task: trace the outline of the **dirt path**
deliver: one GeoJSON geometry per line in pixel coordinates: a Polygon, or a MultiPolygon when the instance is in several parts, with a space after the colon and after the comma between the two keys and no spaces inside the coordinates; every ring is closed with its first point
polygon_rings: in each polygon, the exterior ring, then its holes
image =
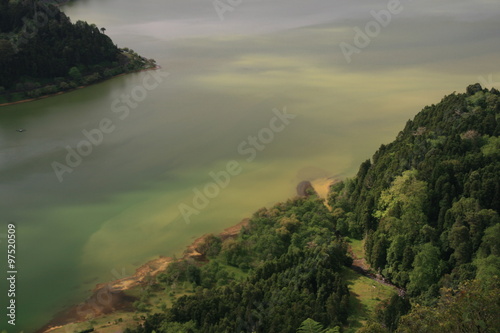
{"type": "Polygon", "coordinates": [[[357,273],[367,277],[378,283],[391,287],[396,290],[399,296],[403,297],[406,295],[406,291],[402,288],[396,286],[385,279],[382,275],[378,274],[374,274],[371,270],[371,268],[364,258],[358,258],[350,246],[349,247],[349,252],[352,258],[353,258],[353,262],[350,268],[357,273]]]}
{"type": "MultiPolygon", "coordinates": [[[[357,257],[350,245],[349,248],[349,252],[352,258],[353,258],[353,262],[350,268],[357,273],[367,277],[378,283],[391,287],[397,291],[399,296],[404,297],[407,292],[403,289],[398,287],[386,280],[382,275],[373,273],[370,266],[364,258],[357,257]]],[[[328,194],[331,186],[339,180],[332,178],[321,178],[309,183],[313,188],[316,192],[324,201],[325,206],[331,211],[332,209],[329,205],[327,201],[328,194]]]]}

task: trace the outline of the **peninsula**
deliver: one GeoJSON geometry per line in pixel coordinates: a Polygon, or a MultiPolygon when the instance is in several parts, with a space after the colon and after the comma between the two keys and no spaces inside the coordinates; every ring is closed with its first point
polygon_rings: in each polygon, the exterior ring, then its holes
{"type": "Polygon", "coordinates": [[[157,67],[155,61],[141,56],[132,50],[116,46],[106,34],[106,29],[83,21],[72,22],[59,8],[59,3],[55,1],[37,1],[33,0],[19,1],[1,0],[0,8],[0,105],[7,105],[68,91],[102,81],[118,75],[157,67]]]}

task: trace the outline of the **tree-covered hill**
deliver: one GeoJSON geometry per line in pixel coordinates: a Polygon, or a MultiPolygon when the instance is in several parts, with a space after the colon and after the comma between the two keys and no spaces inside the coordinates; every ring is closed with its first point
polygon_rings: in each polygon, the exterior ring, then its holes
{"type": "Polygon", "coordinates": [[[0,0],[0,97],[6,102],[53,93],[74,88],[80,85],[86,85],[119,74],[151,66],[152,62],[145,59],[132,52],[125,53],[117,47],[105,33],[105,29],[80,21],[72,23],[68,17],[58,9],[57,1],[25,0],[21,1],[13,0],[0,0]]]}
{"type": "MultiPolygon", "coordinates": [[[[173,305],[163,313],[150,315],[141,326],[127,332],[274,332],[293,333],[302,326],[330,327],[329,332],[338,332],[339,327],[347,323],[349,300],[349,291],[342,275],[342,267],[351,263],[345,242],[335,234],[330,214],[321,200],[310,198],[300,198],[276,205],[270,209],[261,209],[252,217],[237,239],[221,239],[214,236],[208,237],[197,249],[211,261],[203,266],[193,261],[182,261],[170,265],[165,273],[159,276],[157,288],[167,288],[187,282],[193,285],[194,293],[178,298],[173,305]],[[226,265],[248,274],[238,279],[226,265]]],[[[150,305],[147,297],[135,307],[148,313],[150,305]]]]}
{"type": "MultiPolygon", "coordinates": [[[[329,202],[332,207],[336,228],[343,234],[365,238],[365,249],[370,264],[393,283],[406,289],[414,305],[433,306],[445,290],[460,290],[463,294],[467,289],[462,285],[468,280],[476,280],[474,290],[477,296],[482,287],[492,293],[489,299],[496,301],[488,304],[480,297],[474,299],[480,306],[498,311],[500,304],[498,282],[489,281],[500,274],[500,92],[495,89],[487,90],[476,84],[468,87],[466,93],[447,95],[439,104],[426,107],[401,131],[394,142],[380,147],[373,157],[362,164],[356,177],[336,184],[330,194],[329,202]]],[[[470,332],[497,332],[500,322],[476,317],[480,330],[464,330],[470,332]]],[[[454,316],[450,314],[447,320],[459,322],[469,315],[456,312],[454,316]]],[[[415,315],[412,320],[425,320],[415,315]]],[[[401,328],[405,333],[414,331],[401,328]]],[[[427,314],[440,313],[429,310],[427,314]]],[[[394,323],[385,326],[395,327],[394,323]]]]}

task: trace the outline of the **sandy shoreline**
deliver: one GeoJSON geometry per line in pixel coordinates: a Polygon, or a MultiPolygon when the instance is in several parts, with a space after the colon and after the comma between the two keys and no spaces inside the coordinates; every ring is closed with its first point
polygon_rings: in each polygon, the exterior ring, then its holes
{"type": "Polygon", "coordinates": [[[338,179],[331,177],[327,178],[319,178],[312,181],[311,182],[312,187],[321,199],[326,199],[328,198],[328,194],[331,186],[339,181],[338,179]]]}
{"type": "MultiPolygon", "coordinates": [[[[37,333],[47,333],[67,325],[87,321],[90,317],[94,318],[120,310],[125,311],[133,311],[133,303],[135,299],[125,294],[126,291],[135,287],[147,285],[151,279],[165,270],[170,263],[177,261],[188,259],[193,259],[198,261],[202,261],[206,260],[202,254],[197,251],[197,248],[209,234],[205,234],[193,241],[186,249],[181,259],[176,259],[169,257],[160,256],[159,258],[151,260],[137,268],[134,275],[113,281],[109,283],[98,283],[92,291],[92,295],[82,303],[71,307],[55,315],[53,319],[47,324],[38,330],[37,333]]],[[[225,229],[217,235],[223,240],[232,237],[236,237],[242,228],[248,224],[249,219],[244,219],[239,223],[225,229]]]]}
{"type": "MultiPolygon", "coordinates": [[[[47,333],[67,325],[78,323],[86,321],[91,317],[94,318],[108,314],[119,310],[126,311],[133,311],[133,303],[135,299],[125,294],[126,291],[139,286],[144,286],[148,284],[152,278],[165,270],[170,263],[181,260],[190,259],[201,261],[206,261],[205,257],[196,250],[199,246],[209,234],[205,234],[195,239],[185,250],[183,256],[179,259],[175,259],[171,257],[160,256],[159,258],[151,260],[137,268],[134,275],[116,280],[108,283],[98,283],[92,291],[92,295],[83,303],[71,307],[54,316],[50,322],[37,331],[37,333],[47,333]]],[[[310,182],[306,181],[299,184],[297,191],[297,195],[302,196],[301,192],[308,188],[312,187],[321,199],[326,201],[330,186],[338,181],[336,178],[320,178],[310,182]]],[[[249,219],[247,217],[237,224],[223,230],[218,236],[223,240],[237,236],[242,228],[249,224],[249,219]]]]}

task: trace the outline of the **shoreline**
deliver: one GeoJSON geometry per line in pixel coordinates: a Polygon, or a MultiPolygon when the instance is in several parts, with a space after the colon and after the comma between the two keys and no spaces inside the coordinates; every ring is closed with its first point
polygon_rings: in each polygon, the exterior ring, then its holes
{"type": "MultiPolygon", "coordinates": [[[[196,250],[200,243],[210,234],[204,234],[194,240],[191,244],[187,246],[181,258],[175,259],[171,257],[161,256],[158,258],[150,260],[136,269],[134,275],[119,279],[106,283],[99,283],[92,289],[91,294],[84,302],[70,307],[58,313],[46,324],[35,332],[38,333],[47,333],[63,327],[67,325],[75,324],[87,321],[90,313],[94,314],[93,318],[100,317],[120,310],[129,311],[133,311],[132,303],[136,300],[133,297],[127,296],[124,292],[133,288],[148,285],[150,277],[154,277],[165,270],[170,263],[183,260],[190,259],[198,261],[206,261],[205,257],[196,250]]],[[[232,237],[236,237],[244,226],[248,225],[249,219],[245,218],[237,224],[224,229],[224,230],[216,235],[223,240],[232,237]]]]}
{"type": "MultiPolygon", "coordinates": [[[[201,236],[193,240],[193,242],[186,247],[181,258],[175,259],[171,257],[161,256],[158,258],[150,260],[138,267],[133,275],[106,283],[99,283],[92,289],[91,294],[84,302],[70,307],[57,314],[46,324],[35,332],[38,333],[47,333],[71,324],[77,324],[88,320],[89,313],[93,313],[93,318],[97,318],[120,310],[127,311],[133,311],[132,304],[136,299],[125,294],[126,291],[136,287],[145,286],[149,283],[150,279],[164,271],[170,263],[189,259],[201,262],[207,261],[203,254],[198,252],[197,248],[210,233],[201,236]]],[[[340,180],[332,176],[327,178],[321,178],[310,181],[301,182],[297,188],[297,196],[308,196],[301,193],[304,189],[300,189],[300,184],[306,183],[306,188],[312,188],[320,198],[324,200],[326,205],[327,195],[331,186],[340,180]]],[[[237,237],[241,229],[249,223],[250,218],[245,218],[237,224],[226,228],[221,232],[216,235],[223,240],[233,237],[237,237]]]]}
{"type": "Polygon", "coordinates": [[[145,68],[129,72],[119,74],[108,78],[101,81],[92,83],[88,85],[79,86],[73,89],[65,90],[67,91],[62,91],[52,94],[45,95],[38,97],[25,99],[13,102],[4,103],[0,104],[0,108],[3,107],[9,106],[26,103],[36,101],[69,93],[82,89],[95,85],[108,81],[112,79],[130,74],[143,72],[145,71],[162,69],[160,65],[154,66],[156,67],[145,68]]]}

